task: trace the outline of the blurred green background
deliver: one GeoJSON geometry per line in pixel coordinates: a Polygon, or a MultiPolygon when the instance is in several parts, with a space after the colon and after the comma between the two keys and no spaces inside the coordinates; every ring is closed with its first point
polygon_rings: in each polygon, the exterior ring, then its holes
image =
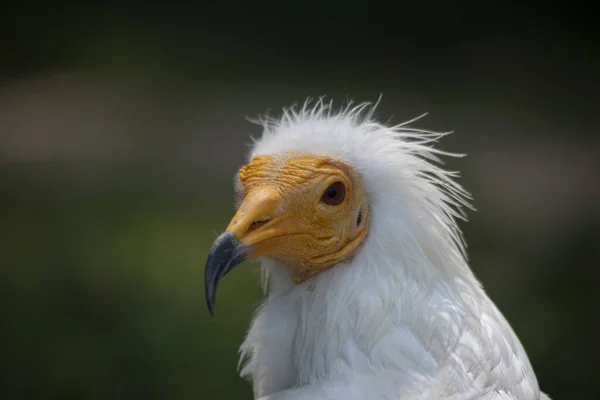
{"type": "Polygon", "coordinates": [[[56,2],[6,2],[0,6],[0,376],[2,398],[119,399],[251,399],[251,386],[236,375],[237,351],[261,294],[256,265],[241,266],[220,285],[216,318],[209,318],[203,295],[203,267],[210,244],[232,216],[232,175],[243,161],[249,137],[261,131],[244,119],[322,94],[338,100],[374,101],[383,94],[378,116],[398,123],[427,111],[431,115],[417,123],[419,127],[457,132],[441,142],[442,149],[470,154],[466,159],[448,160],[448,167],[462,171],[461,183],[473,193],[477,210],[463,226],[469,246],[472,268],[513,326],[527,349],[543,389],[555,399],[594,398],[599,394],[593,372],[600,372],[597,288],[600,276],[600,213],[598,113],[600,102],[600,42],[590,3],[538,4],[472,1],[299,3],[249,2],[180,6],[174,3],[67,6],[56,2]]]}

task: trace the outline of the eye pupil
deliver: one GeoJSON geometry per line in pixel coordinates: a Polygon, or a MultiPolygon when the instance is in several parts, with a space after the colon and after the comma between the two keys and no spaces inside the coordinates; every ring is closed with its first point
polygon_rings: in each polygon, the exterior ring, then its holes
{"type": "Polygon", "coordinates": [[[326,189],[321,199],[322,202],[329,205],[339,205],[345,199],[346,189],[343,183],[339,182],[335,182],[326,189]]]}

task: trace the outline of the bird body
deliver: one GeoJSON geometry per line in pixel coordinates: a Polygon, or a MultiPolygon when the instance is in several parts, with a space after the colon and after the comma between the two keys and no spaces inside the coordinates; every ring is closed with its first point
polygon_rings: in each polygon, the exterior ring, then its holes
{"type": "MultiPolygon", "coordinates": [[[[507,321],[486,294],[468,266],[463,239],[455,219],[464,217],[463,209],[469,206],[469,195],[454,181],[455,175],[436,166],[439,155],[452,155],[436,149],[431,145],[446,134],[413,129],[407,123],[390,127],[374,122],[374,108],[364,104],[334,112],[329,104],[319,101],[314,105],[285,111],[282,119],[263,119],[264,133],[254,144],[248,161],[269,158],[269,168],[253,174],[263,180],[256,187],[248,188],[248,178],[253,170],[242,170],[236,181],[241,204],[261,190],[261,211],[267,202],[276,202],[273,211],[242,230],[235,227],[250,212],[241,210],[228,229],[236,238],[259,234],[263,223],[276,230],[279,218],[289,210],[295,219],[319,221],[317,231],[331,222],[321,222],[318,210],[334,213],[328,204],[306,217],[292,205],[293,200],[274,200],[286,187],[300,181],[280,178],[301,157],[325,157],[347,174],[348,206],[334,218],[356,222],[356,227],[344,223],[332,231],[333,249],[326,254],[342,254],[340,249],[351,248],[333,262],[319,263],[311,251],[320,251],[320,245],[298,238],[298,232],[264,256],[257,250],[253,250],[262,264],[267,298],[257,312],[241,349],[242,375],[252,380],[256,399],[266,400],[319,399],[472,399],[487,400],[548,399],[540,391],[534,372],[524,349],[507,321]],[[271,195],[264,194],[268,185],[278,188],[271,195]],[[302,245],[308,248],[297,253],[290,250],[302,245]],[[278,254],[287,252],[295,256],[283,258],[278,254]],[[364,190],[364,199],[358,195],[364,190]]],[[[252,250],[271,241],[252,239],[252,250]]],[[[219,273],[217,280],[233,267],[228,263],[225,272],[219,273]]],[[[308,174],[313,168],[297,167],[308,174]]],[[[233,247],[242,255],[239,243],[233,247]]],[[[317,189],[306,190],[308,196],[317,189]]],[[[306,196],[300,203],[310,202],[306,196]]]]}

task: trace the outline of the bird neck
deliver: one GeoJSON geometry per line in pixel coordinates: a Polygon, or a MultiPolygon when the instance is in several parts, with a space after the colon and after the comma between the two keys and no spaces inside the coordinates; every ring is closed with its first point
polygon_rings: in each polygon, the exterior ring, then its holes
{"type": "Polygon", "coordinates": [[[247,361],[242,373],[253,378],[255,385],[264,392],[283,389],[288,385],[304,384],[340,374],[348,367],[353,370],[367,372],[375,368],[386,368],[392,365],[398,370],[411,374],[433,374],[438,364],[457,343],[459,335],[455,328],[462,325],[462,319],[470,317],[474,312],[462,298],[473,298],[472,292],[477,287],[468,279],[447,279],[442,269],[430,273],[425,277],[420,269],[431,269],[431,262],[423,251],[420,259],[413,257],[410,266],[405,258],[375,251],[376,246],[364,246],[372,250],[362,251],[350,262],[340,264],[301,284],[295,284],[291,278],[292,271],[270,260],[263,260],[263,268],[269,277],[269,295],[256,317],[241,350],[247,361]],[[270,350],[261,352],[262,347],[270,350]]]}

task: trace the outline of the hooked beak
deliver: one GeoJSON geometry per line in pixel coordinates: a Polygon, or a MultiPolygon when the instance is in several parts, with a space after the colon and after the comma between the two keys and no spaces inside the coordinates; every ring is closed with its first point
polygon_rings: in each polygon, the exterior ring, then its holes
{"type": "Polygon", "coordinates": [[[215,300],[217,286],[221,278],[244,261],[253,259],[260,256],[272,254],[280,248],[277,238],[289,232],[291,228],[284,224],[289,220],[276,211],[282,197],[275,188],[260,188],[249,192],[224,233],[219,236],[210,250],[205,269],[205,293],[209,312],[214,315],[215,300]]]}
{"type": "Polygon", "coordinates": [[[211,315],[214,316],[214,311],[216,296],[216,291],[219,280],[223,277],[235,267],[245,261],[248,253],[247,246],[239,243],[232,232],[225,232],[219,236],[211,248],[207,261],[205,271],[205,295],[208,308],[211,315]]]}

